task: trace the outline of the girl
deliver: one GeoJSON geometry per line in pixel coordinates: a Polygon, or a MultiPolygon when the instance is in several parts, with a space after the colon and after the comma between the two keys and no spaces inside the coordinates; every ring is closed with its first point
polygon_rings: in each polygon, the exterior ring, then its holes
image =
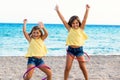
{"type": "Polygon", "coordinates": [[[67,55],[68,53],[66,60],[66,65],[64,73],[64,80],[68,80],[69,73],[74,59],[74,57],[76,57],[78,61],[80,69],[81,69],[85,78],[85,80],[88,80],[88,73],[87,71],[85,62],[84,62],[85,60],[83,56],[84,52],[83,51],[83,45],[85,41],[87,38],[87,36],[84,31],[85,26],[87,17],[88,17],[88,12],[90,7],[88,6],[90,5],[86,5],[86,11],[82,22],[81,23],[79,17],[75,15],[76,16],[73,16],[69,19],[68,24],[66,21],[63,16],[59,10],[59,8],[57,4],[55,8],[55,9],[59,17],[68,31],[69,32],[68,35],[66,42],[67,47],[68,45],[67,55]]]}
{"type": "Polygon", "coordinates": [[[28,53],[27,51],[26,57],[28,58],[27,69],[28,71],[25,77],[24,76],[24,80],[30,80],[30,78],[31,78],[35,67],[37,67],[44,72],[47,76],[47,80],[52,80],[52,73],[50,69],[45,67],[41,67],[44,66],[46,66],[42,58],[47,52],[46,46],[45,46],[43,41],[47,38],[48,34],[48,33],[44,26],[42,22],[39,23],[39,26],[34,26],[29,34],[28,32],[27,34],[26,29],[27,19],[24,19],[23,32],[26,39],[28,40],[29,44],[28,53]],[[43,34],[41,30],[45,31],[44,32],[44,34],[43,34]]]}

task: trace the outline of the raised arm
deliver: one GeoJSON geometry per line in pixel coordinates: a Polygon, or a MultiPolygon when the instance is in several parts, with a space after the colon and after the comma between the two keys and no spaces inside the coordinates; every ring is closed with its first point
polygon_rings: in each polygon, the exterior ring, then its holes
{"type": "Polygon", "coordinates": [[[30,42],[30,37],[28,33],[27,34],[26,29],[27,19],[24,19],[23,22],[23,32],[26,39],[30,42]]]}
{"type": "Polygon", "coordinates": [[[39,22],[39,26],[44,32],[43,36],[41,37],[43,41],[44,40],[46,39],[48,35],[48,31],[47,30],[42,22],[39,22]]]}
{"type": "Polygon", "coordinates": [[[81,28],[82,29],[84,29],[86,24],[86,21],[87,19],[90,6],[87,4],[86,7],[86,9],[84,17],[82,21],[81,28]]]}
{"type": "Polygon", "coordinates": [[[60,11],[59,12],[59,8],[57,4],[55,8],[55,9],[59,17],[65,26],[68,31],[70,30],[70,27],[67,22],[64,18],[60,11]]]}

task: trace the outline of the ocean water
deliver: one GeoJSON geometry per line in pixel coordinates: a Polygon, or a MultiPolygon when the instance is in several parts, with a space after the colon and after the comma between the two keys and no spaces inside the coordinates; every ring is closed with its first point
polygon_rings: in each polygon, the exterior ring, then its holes
{"type": "MultiPolygon", "coordinates": [[[[120,26],[118,25],[86,25],[85,31],[88,35],[88,37],[89,37],[84,46],[84,51],[88,53],[90,55],[120,55],[120,26]]],[[[24,56],[27,51],[28,45],[28,43],[23,34],[22,30],[23,24],[19,23],[0,23],[0,56],[24,56]]],[[[65,28],[63,24],[45,24],[46,27],[48,31],[49,35],[45,41],[45,43],[47,47],[48,51],[47,56],[62,56],[66,55],[66,50],[67,46],[65,46],[65,43],[68,32],[65,28]]],[[[33,26],[38,25],[36,24],[28,24],[27,27],[27,33],[28,31],[29,33],[33,26]]]]}

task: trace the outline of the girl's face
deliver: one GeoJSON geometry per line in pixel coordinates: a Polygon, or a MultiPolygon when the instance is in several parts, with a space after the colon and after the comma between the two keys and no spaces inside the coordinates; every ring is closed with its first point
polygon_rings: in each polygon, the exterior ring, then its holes
{"type": "Polygon", "coordinates": [[[33,30],[32,33],[32,37],[33,39],[37,39],[40,38],[41,34],[42,33],[38,30],[33,30]]]}
{"type": "Polygon", "coordinates": [[[78,20],[75,19],[72,23],[72,28],[76,29],[79,28],[79,24],[78,20]]]}

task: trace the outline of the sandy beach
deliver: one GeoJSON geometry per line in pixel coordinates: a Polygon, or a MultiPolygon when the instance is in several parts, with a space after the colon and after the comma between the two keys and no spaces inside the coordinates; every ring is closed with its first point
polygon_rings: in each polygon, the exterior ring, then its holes
{"type": "MultiPolygon", "coordinates": [[[[96,55],[98,56],[89,56],[91,57],[90,62],[87,62],[86,64],[88,69],[89,75],[89,80],[120,80],[120,55],[109,55],[105,56],[101,55],[96,55]]],[[[0,59],[0,80],[23,80],[23,78],[22,78],[27,66],[26,67],[27,59],[25,57],[21,56],[1,56],[0,59]]],[[[59,56],[61,57],[55,56],[55,57],[50,56],[48,57],[48,56],[43,58],[46,64],[49,65],[49,66],[52,70],[52,74],[53,74],[52,80],[63,80],[64,71],[66,58],[65,56],[59,56]]],[[[84,80],[83,75],[80,69],[79,68],[78,64],[76,60],[74,60],[72,68],[70,72],[69,79],[67,80],[84,80]]],[[[43,72],[36,68],[32,78],[31,80],[42,80],[40,79],[46,76],[43,72]]]]}

